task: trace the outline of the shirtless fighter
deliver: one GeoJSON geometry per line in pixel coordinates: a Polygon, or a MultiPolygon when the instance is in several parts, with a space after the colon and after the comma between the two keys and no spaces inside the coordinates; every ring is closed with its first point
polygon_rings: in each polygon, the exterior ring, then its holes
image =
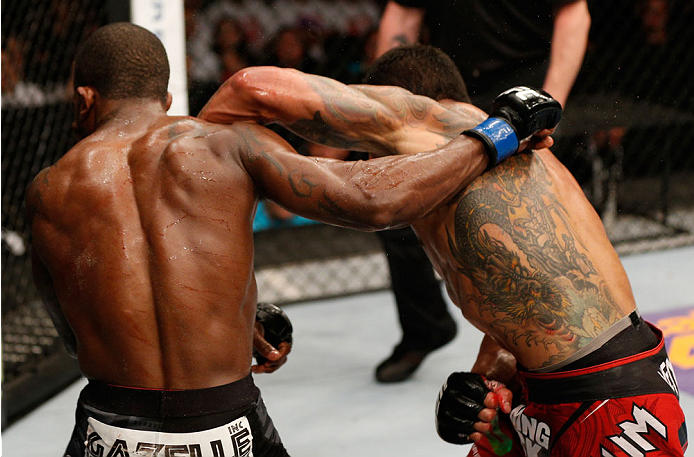
{"type": "MultiPolygon", "coordinates": [[[[646,455],[682,455],[687,443],[684,416],[679,404],[677,387],[659,330],[641,320],[624,269],[604,231],[601,221],[568,170],[546,149],[515,155],[475,179],[459,196],[411,225],[445,283],[449,294],[466,318],[485,334],[475,371],[506,381],[515,373],[515,362],[525,390],[511,412],[510,391],[497,386],[492,394],[481,376],[459,373],[450,377],[438,404],[437,429],[445,440],[458,443],[476,442],[469,455],[496,456],[486,435],[498,404],[514,426],[512,449],[507,455],[597,456],[646,455]]],[[[341,148],[365,149],[375,155],[393,152],[405,154],[437,147],[462,133],[483,138],[487,126],[507,109],[497,101],[535,99],[538,93],[528,88],[506,92],[495,101],[491,117],[465,102],[469,101],[462,78],[448,57],[435,48],[417,45],[393,49],[374,62],[365,80],[369,84],[399,86],[427,97],[404,97],[400,87],[346,86],[331,80],[286,69],[252,68],[239,72],[224,84],[199,115],[213,122],[231,122],[241,119],[280,123],[310,140],[341,148]]]]}
{"type": "MultiPolygon", "coordinates": [[[[453,197],[488,166],[489,157],[482,141],[464,136],[432,152],[353,163],[301,156],[271,130],[253,123],[243,122],[218,126],[195,118],[166,116],[171,100],[167,90],[169,68],[165,50],[154,34],[129,23],[117,23],[99,29],[81,45],[74,64],[75,128],[84,138],[54,165],[40,172],[27,191],[27,205],[32,228],[34,276],[53,321],[89,381],[78,401],[75,430],[65,455],[70,457],[144,454],[205,456],[240,455],[271,456],[287,455],[251,377],[257,294],[254,276],[252,222],[259,196],[273,200],[297,214],[328,223],[366,230],[405,226],[453,197]]],[[[270,360],[253,371],[272,371],[282,362],[289,348],[281,345],[260,350],[270,360]]],[[[544,129],[533,141],[550,146],[552,140],[544,129]]]]}

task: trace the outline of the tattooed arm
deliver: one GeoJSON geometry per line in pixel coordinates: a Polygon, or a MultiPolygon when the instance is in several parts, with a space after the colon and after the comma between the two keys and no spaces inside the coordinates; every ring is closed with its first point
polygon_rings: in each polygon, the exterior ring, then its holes
{"type": "MultiPolygon", "coordinates": [[[[364,230],[379,230],[405,226],[426,215],[436,207],[456,194],[484,170],[488,159],[480,142],[463,136],[434,151],[402,156],[385,157],[366,161],[347,162],[317,157],[307,157],[297,154],[282,138],[265,128],[251,123],[242,122],[232,125],[229,130],[236,133],[234,141],[238,146],[241,163],[250,176],[260,195],[276,202],[296,214],[326,223],[364,230]]],[[[229,144],[229,139],[218,136],[219,144],[229,144]]]]}
{"type": "Polygon", "coordinates": [[[325,77],[305,74],[297,70],[271,67],[251,67],[237,73],[225,82],[200,113],[199,118],[216,123],[232,123],[241,119],[262,123],[278,123],[309,140],[334,147],[369,152],[376,155],[386,155],[394,153],[414,153],[442,146],[465,129],[475,125],[486,117],[482,111],[472,106],[458,103],[452,107],[424,97],[415,95],[401,88],[386,86],[346,85],[325,77]]]}

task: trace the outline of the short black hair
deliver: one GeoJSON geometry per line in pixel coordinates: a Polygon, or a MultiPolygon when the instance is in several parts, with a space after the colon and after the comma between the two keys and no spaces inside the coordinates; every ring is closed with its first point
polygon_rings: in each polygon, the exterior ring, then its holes
{"type": "Polygon", "coordinates": [[[398,86],[404,88],[417,95],[422,95],[437,100],[449,99],[470,104],[470,100],[465,83],[457,67],[447,54],[433,46],[418,44],[413,44],[393,48],[374,61],[367,71],[363,80],[364,84],[398,86]]]}
{"type": "Polygon", "coordinates": [[[141,98],[156,99],[166,104],[169,75],[169,63],[163,44],[154,34],[142,27],[126,22],[120,22],[107,25],[96,30],[78,49],[74,66],[74,87],[87,86],[93,87],[104,98],[116,100],[120,99],[141,98]]]}

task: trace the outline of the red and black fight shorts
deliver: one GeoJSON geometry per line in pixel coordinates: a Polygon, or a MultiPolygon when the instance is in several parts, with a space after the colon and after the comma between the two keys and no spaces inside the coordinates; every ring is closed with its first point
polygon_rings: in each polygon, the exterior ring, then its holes
{"type": "Polygon", "coordinates": [[[524,395],[521,403],[514,407],[510,415],[501,414],[497,433],[472,446],[468,456],[504,456],[638,457],[683,456],[687,446],[687,433],[684,414],[679,403],[679,393],[672,365],[667,355],[661,331],[649,324],[659,343],[650,350],[590,367],[550,373],[532,373],[519,371],[524,385],[524,395]]]}

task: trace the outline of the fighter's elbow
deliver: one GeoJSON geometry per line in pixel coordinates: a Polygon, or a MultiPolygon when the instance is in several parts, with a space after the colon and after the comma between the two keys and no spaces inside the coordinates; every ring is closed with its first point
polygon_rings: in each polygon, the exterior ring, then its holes
{"type": "Polygon", "coordinates": [[[578,28],[582,30],[586,35],[589,31],[592,23],[590,12],[588,6],[586,2],[581,2],[577,16],[578,28]]]}
{"type": "Polygon", "coordinates": [[[235,92],[242,94],[246,97],[251,98],[259,103],[263,103],[266,98],[272,99],[276,90],[277,82],[290,77],[288,73],[291,69],[284,69],[275,67],[263,66],[257,66],[255,67],[247,67],[236,72],[228,81],[235,92]]]}
{"type": "Polygon", "coordinates": [[[590,29],[591,23],[591,17],[587,2],[585,0],[567,4],[560,7],[556,15],[555,22],[555,27],[572,31],[577,34],[587,35],[590,29]]]}
{"type": "Polygon", "coordinates": [[[392,212],[380,209],[378,210],[374,210],[365,213],[364,226],[363,230],[371,232],[374,231],[379,231],[397,228],[398,224],[394,220],[392,212]]]}
{"type": "Polygon", "coordinates": [[[366,202],[361,206],[360,214],[364,224],[363,230],[368,231],[379,231],[400,228],[408,225],[409,221],[403,207],[396,201],[391,200],[384,195],[373,195],[368,197],[366,202]]]}
{"type": "Polygon", "coordinates": [[[237,97],[246,101],[254,100],[258,104],[262,99],[258,84],[258,67],[250,67],[238,71],[231,76],[225,83],[225,85],[229,91],[236,95],[237,97]]]}
{"type": "Polygon", "coordinates": [[[338,197],[328,198],[323,202],[322,206],[339,219],[338,224],[354,229],[367,232],[379,231],[391,228],[393,224],[393,211],[390,202],[373,192],[366,190],[352,187],[348,194],[344,194],[338,197]]]}

